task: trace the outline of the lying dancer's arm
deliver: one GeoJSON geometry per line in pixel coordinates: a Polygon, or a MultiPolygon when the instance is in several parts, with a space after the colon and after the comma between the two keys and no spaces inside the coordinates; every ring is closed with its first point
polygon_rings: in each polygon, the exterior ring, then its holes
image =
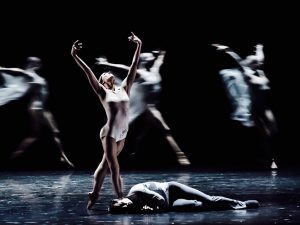
{"type": "Polygon", "coordinates": [[[142,201],[142,206],[141,210],[144,211],[147,209],[150,211],[161,211],[166,209],[167,207],[167,203],[165,199],[161,195],[156,192],[153,191],[146,188],[142,188],[144,189],[141,191],[135,191],[133,194],[138,198],[141,203],[142,201]]]}

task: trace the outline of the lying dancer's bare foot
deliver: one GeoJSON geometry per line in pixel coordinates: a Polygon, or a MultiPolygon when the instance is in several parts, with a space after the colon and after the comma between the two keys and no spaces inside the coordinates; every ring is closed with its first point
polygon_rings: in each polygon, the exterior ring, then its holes
{"type": "Polygon", "coordinates": [[[94,193],[90,192],[88,193],[88,197],[89,199],[88,200],[87,209],[91,209],[91,208],[96,202],[98,198],[98,195],[94,193]]]}

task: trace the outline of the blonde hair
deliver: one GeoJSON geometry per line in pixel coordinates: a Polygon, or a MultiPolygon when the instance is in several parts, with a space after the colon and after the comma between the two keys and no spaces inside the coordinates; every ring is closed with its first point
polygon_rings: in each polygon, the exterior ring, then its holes
{"type": "Polygon", "coordinates": [[[103,84],[103,77],[105,74],[109,74],[116,75],[114,73],[110,71],[105,71],[107,72],[103,72],[100,76],[98,80],[99,83],[103,84]]]}

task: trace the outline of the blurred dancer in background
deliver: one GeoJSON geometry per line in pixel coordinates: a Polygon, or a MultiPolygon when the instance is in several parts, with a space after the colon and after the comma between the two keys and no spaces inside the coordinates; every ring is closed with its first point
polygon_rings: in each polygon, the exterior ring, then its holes
{"type": "Polygon", "coordinates": [[[269,80],[266,76],[263,70],[264,58],[263,45],[258,43],[255,47],[255,51],[253,55],[248,55],[244,60],[228,46],[217,44],[212,44],[219,51],[225,52],[233,58],[238,64],[237,68],[225,69],[219,72],[222,78],[228,94],[229,99],[232,101],[233,111],[231,115],[232,119],[239,122],[244,126],[249,127],[257,127],[263,139],[264,150],[266,151],[271,162],[271,169],[278,169],[274,159],[274,155],[271,144],[272,144],[274,136],[278,133],[277,123],[273,113],[270,107],[270,102],[269,95],[270,89],[269,80]]]}
{"type": "Polygon", "coordinates": [[[24,69],[16,68],[8,68],[0,67],[0,72],[4,81],[0,91],[0,106],[20,98],[26,94],[29,96],[29,101],[27,107],[29,117],[30,131],[28,136],[23,139],[15,151],[11,154],[11,158],[14,159],[19,157],[25,153],[28,149],[40,136],[42,126],[46,126],[51,131],[52,137],[60,152],[61,161],[68,164],[69,166],[74,167],[74,166],[66,156],[63,149],[59,136],[60,132],[58,129],[51,111],[45,109],[45,104],[48,94],[48,86],[46,80],[36,73],[42,67],[41,59],[37,57],[28,57],[25,68],[24,69]]]}
{"type": "MultiPolygon", "coordinates": [[[[191,165],[189,160],[183,151],[182,151],[172,135],[170,129],[158,108],[158,105],[160,101],[161,85],[162,78],[161,77],[160,70],[164,60],[166,52],[164,51],[153,51],[151,52],[145,52],[140,54],[140,60],[137,71],[137,78],[132,88],[132,96],[130,100],[130,112],[129,116],[131,125],[138,118],[142,116],[145,120],[154,121],[158,122],[163,131],[165,140],[166,140],[173,150],[176,156],[177,160],[180,165],[191,165]]],[[[110,67],[114,69],[121,69],[126,71],[130,70],[128,66],[121,64],[112,63],[108,62],[105,57],[100,57],[95,60],[97,60],[96,64],[110,67]]],[[[135,140],[141,140],[146,134],[145,129],[135,140]]]]}

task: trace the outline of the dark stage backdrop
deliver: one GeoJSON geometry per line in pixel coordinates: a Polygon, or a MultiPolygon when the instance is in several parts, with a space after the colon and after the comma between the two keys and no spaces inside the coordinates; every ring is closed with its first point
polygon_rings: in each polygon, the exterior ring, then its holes
{"type": "MultiPolygon", "coordinates": [[[[169,125],[176,140],[195,166],[232,166],[245,164],[256,165],[261,154],[257,149],[257,137],[251,132],[234,127],[229,118],[230,106],[217,71],[233,64],[226,55],[217,52],[210,46],[213,42],[229,45],[243,57],[250,53],[257,42],[265,45],[265,71],[271,82],[272,90],[272,107],[279,124],[280,132],[277,139],[276,152],[279,164],[283,166],[295,166],[299,164],[299,159],[296,155],[299,148],[299,111],[297,106],[299,101],[298,72],[299,37],[297,30],[297,15],[292,6],[279,4],[267,5],[229,5],[214,3],[204,6],[184,3],[165,6],[151,1],[140,7],[141,3],[126,5],[108,4],[101,1],[91,3],[85,2],[81,4],[77,3],[67,6],[56,4],[23,5],[17,7],[10,5],[2,8],[1,19],[1,35],[0,65],[7,67],[22,67],[25,58],[30,55],[40,56],[45,65],[39,73],[48,80],[50,94],[47,107],[53,112],[61,132],[61,137],[66,154],[80,168],[95,168],[102,155],[102,149],[99,139],[99,130],[105,122],[104,111],[83,73],[75,63],[70,55],[70,50],[74,41],[78,39],[83,42],[83,49],[79,54],[90,66],[96,72],[100,74],[103,70],[95,64],[95,57],[105,55],[111,61],[130,65],[135,46],[127,40],[131,30],[143,40],[142,51],[150,51],[158,48],[166,50],[165,62],[161,69],[163,90],[160,105],[161,112],[169,125]]],[[[139,151],[133,154],[134,135],[130,136],[126,147],[120,158],[123,167],[138,168],[146,165],[150,167],[162,167],[176,164],[172,151],[162,138],[159,131],[152,130],[139,147],[139,151]]],[[[27,132],[25,103],[21,101],[0,108],[1,120],[1,156],[7,165],[6,157],[27,132]]],[[[28,153],[26,165],[46,165],[50,168],[56,157],[53,150],[53,144],[45,137],[28,153]]]]}

